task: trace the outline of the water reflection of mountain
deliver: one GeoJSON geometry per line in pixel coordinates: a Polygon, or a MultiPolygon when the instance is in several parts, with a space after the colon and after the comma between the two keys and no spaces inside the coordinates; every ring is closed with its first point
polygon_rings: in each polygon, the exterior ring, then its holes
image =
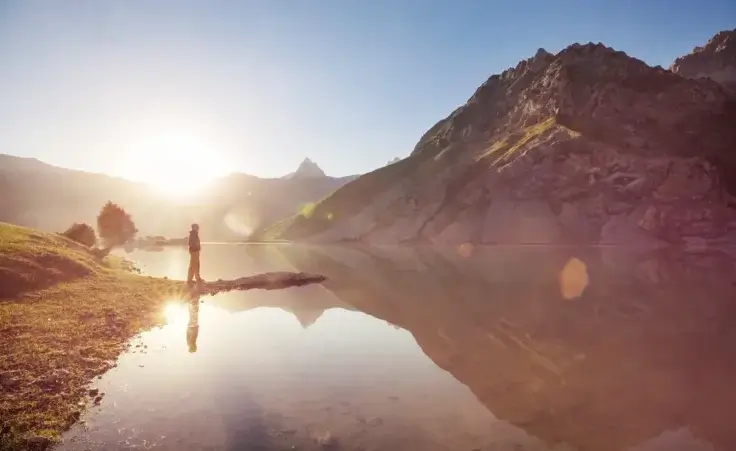
{"type": "Polygon", "coordinates": [[[586,250],[526,248],[461,248],[447,252],[425,249],[365,249],[349,248],[317,249],[309,253],[282,251],[297,270],[326,274],[325,286],[340,302],[407,329],[433,361],[471,389],[493,414],[552,444],[566,442],[587,450],[624,450],[680,427],[689,427],[697,437],[725,450],[736,449],[736,438],[729,412],[736,401],[732,381],[736,375],[735,291],[732,260],[721,254],[636,254],[627,250],[593,249],[586,250]],[[586,287],[580,297],[562,296],[569,282],[586,287]],[[574,256],[579,266],[568,264],[574,256]]]}
{"type": "Polygon", "coordinates": [[[218,307],[231,312],[238,312],[251,310],[256,308],[267,307],[278,308],[293,314],[302,327],[306,329],[315,323],[325,311],[331,308],[341,308],[352,309],[318,285],[286,289],[269,292],[257,290],[242,292],[230,292],[213,298],[209,298],[205,301],[212,303],[218,307]]]}

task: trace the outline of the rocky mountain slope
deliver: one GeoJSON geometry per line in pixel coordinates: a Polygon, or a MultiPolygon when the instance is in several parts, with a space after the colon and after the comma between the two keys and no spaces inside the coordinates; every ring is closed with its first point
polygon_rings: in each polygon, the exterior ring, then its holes
{"type": "Polygon", "coordinates": [[[676,59],[670,70],[684,77],[691,78],[709,78],[723,85],[732,94],[736,95],[736,29],[718,33],[704,46],[695,48],[692,53],[676,59]]]}
{"type": "Polygon", "coordinates": [[[190,222],[199,222],[202,226],[202,238],[208,240],[243,239],[260,226],[294,214],[305,205],[325,197],[355,177],[336,178],[327,176],[311,161],[305,159],[294,177],[266,179],[244,174],[233,174],[217,181],[196,203],[180,204],[154,194],[147,185],[104,175],[66,169],[50,165],[37,160],[0,154],[0,221],[54,231],[64,230],[74,222],[84,221],[94,224],[100,207],[109,200],[119,203],[133,216],[141,235],[160,235],[175,237],[186,235],[190,222]]]}
{"type": "Polygon", "coordinates": [[[736,213],[732,202],[736,179],[736,104],[721,85],[709,79],[693,80],[643,62],[600,44],[573,44],[555,55],[541,49],[531,58],[487,80],[466,103],[429,129],[420,139],[410,157],[367,174],[341,188],[305,216],[298,216],[269,228],[269,236],[317,242],[359,241],[371,243],[595,243],[658,244],[687,241],[736,242],[736,213]]]}

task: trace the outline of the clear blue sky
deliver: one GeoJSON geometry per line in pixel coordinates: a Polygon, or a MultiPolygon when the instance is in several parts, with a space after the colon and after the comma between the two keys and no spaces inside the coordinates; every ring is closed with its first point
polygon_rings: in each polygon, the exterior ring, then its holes
{"type": "Polygon", "coordinates": [[[395,156],[407,156],[423,132],[465,101],[487,77],[533,55],[540,46],[555,53],[573,42],[602,42],[652,64],[667,67],[674,58],[707,41],[715,32],[736,27],[736,0],[620,0],[616,1],[528,0],[381,0],[139,1],[96,0],[84,1],[0,0],[0,152],[33,157],[62,166],[144,179],[152,173],[138,170],[134,163],[161,159],[161,138],[195,160],[209,160],[196,152],[216,153],[227,170],[277,177],[293,170],[306,155],[332,176],[371,171],[395,156]]]}

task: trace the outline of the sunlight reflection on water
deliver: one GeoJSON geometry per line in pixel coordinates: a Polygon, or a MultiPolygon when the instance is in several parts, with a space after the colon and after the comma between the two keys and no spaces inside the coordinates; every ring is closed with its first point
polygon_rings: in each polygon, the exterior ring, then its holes
{"type": "Polygon", "coordinates": [[[184,323],[188,322],[189,316],[189,310],[187,309],[187,305],[183,302],[170,302],[165,305],[164,310],[164,314],[166,321],[168,325],[175,325],[179,323],[184,323]]]}
{"type": "MultiPolygon", "coordinates": [[[[386,322],[358,312],[337,308],[321,312],[312,320],[302,320],[288,309],[262,306],[232,313],[215,306],[216,299],[205,298],[205,302],[197,305],[198,335],[192,344],[191,303],[170,302],[163,309],[168,325],[141,334],[139,342],[147,346],[145,352],[136,352],[122,356],[117,368],[106,375],[98,385],[107,395],[99,411],[87,416],[87,431],[77,437],[81,448],[75,448],[75,440],[69,440],[63,449],[82,449],[82,443],[94,449],[126,449],[130,446],[154,446],[158,449],[199,449],[202,442],[221,450],[232,439],[245,446],[249,439],[238,436],[248,424],[261,421],[266,412],[279,413],[275,428],[294,430],[311,441],[328,436],[347,437],[369,427],[383,425],[386,434],[397,434],[403,427],[439,442],[462,440],[470,446],[482,437],[490,438],[493,434],[513,435],[522,440],[534,440],[507,424],[498,422],[478,401],[468,389],[435,365],[424,355],[411,334],[386,322]],[[440,433],[435,427],[443,423],[456,425],[440,433]],[[201,413],[209,410],[211,418],[203,422],[201,413]],[[121,439],[127,444],[123,448],[111,445],[121,439]],[[99,448],[88,444],[99,442],[99,448]]],[[[290,295],[278,292],[261,294],[265,303],[299,293],[295,291],[290,295]]]]}
{"type": "Polygon", "coordinates": [[[560,290],[563,298],[568,300],[580,297],[588,285],[589,279],[586,264],[577,258],[571,257],[560,272],[559,277],[560,290]]]}

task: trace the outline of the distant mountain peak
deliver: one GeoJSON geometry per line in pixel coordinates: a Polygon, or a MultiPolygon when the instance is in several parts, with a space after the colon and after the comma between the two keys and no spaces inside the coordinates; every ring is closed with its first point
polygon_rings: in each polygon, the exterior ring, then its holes
{"type": "Polygon", "coordinates": [[[310,158],[306,157],[300,164],[296,171],[288,175],[284,178],[309,178],[326,177],[325,172],[314,162],[310,158]]]}

